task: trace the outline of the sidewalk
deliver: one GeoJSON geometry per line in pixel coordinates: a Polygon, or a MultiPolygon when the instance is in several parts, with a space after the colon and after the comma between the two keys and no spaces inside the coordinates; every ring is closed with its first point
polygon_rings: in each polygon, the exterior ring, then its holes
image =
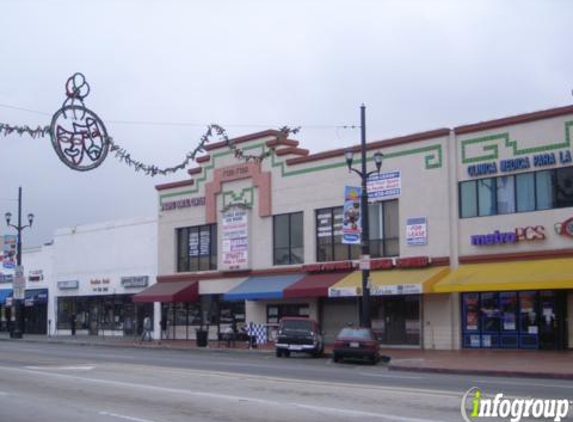
{"type": "MultiPolygon", "coordinates": [[[[384,348],[380,354],[392,358],[387,369],[397,371],[410,371],[491,376],[499,376],[566,379],[573,380],[573,350],[565,351],[489,350],[435,351],[431,350],[384,348]]],[[[208,353],[214,351],[234,353],[275,353],[272,343],[261,345],[254,349],[249,349],[246,342],[236,342],[235,347],[228,348],[224,342],[210,341],[208,348],[197,348],[195,340],[165,340],[140,343],[139,338],[91,336],[52,336],[24,334],[24,339],[10,339],[7,333],[0,333],[0,341],[34,342],[39,343],[63,343],[79,345],[88,345],[148,348],[172,350],[200,350],[208,353]]],[[[327,346],[325,352],[328,357],[331,352],[331,348],[327,346]]]]}

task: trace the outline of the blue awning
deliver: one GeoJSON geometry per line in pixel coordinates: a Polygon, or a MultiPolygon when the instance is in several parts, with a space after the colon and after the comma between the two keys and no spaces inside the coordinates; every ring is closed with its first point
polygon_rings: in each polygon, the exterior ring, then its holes
{"type": "Polygon", "coordinates": [[[11,289],[4,289],[0,290],[0,304],[4,304],[5,303],[7,298],[12,296],[13,294],[13,290],[11,289]]]}
{"type": "Polygon", "coordinates": [[[240,300],[283,299],[283,290],[303,278],[305,274],[291,274],[289,275],[267,276],[252,276],[236,287],[225,294],[222,298],[227,301],[240,300]]]}

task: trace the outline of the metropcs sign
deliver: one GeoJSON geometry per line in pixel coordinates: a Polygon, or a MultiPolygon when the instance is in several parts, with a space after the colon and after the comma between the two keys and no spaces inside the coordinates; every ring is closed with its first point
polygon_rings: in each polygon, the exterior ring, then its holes
{"type": "Polygon", "coordinates": [[[546,238],[545,230],[544,226],[537,225],[539,226],[529,226],[516,228],[512,231],[503,232],[499,230],[496,230],[492,233],[487,234],[471,235],[470,241],[473,246],[485,246],[507,244],[507,243],[511,244],[523,241],[528,241],[545,240],[546,238]]]}

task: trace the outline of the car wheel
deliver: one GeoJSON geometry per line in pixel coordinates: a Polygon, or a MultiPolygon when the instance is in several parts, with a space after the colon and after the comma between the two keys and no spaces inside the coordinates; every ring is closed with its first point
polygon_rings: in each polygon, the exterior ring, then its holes
{"type": "Polygon", "coordinates": [[[278,358],[282,357],[282,355],[283,353],[281,349],[277,348],[275,352],[276,353],[276,357],[278,358]]]}
{"type": "Polygon", "coordinates": [[[333,354],[333,362],[337,363],[340,362],[340,358],[337,354],[333,354]]]}
{"type": "Polygon", "coordinates": [[[372,357],[371,355],[370,361],[372,365],[376,365],[378,361],[377,355],[373,355],[372,357]]]}
{"type": "Polygon", "coordinates": [[[312,353],[312,357],[315,358],[320,358],[322,356],[323,352],[323,351],[324,350],[320,349],[316,351],[313,351],[312,353]]]}
{"type": "Polygon", "coordinates": [[[289,356],[290,358],[290,351],[286,350],[284,352],[284,356],[288,358],[289,356]]]}

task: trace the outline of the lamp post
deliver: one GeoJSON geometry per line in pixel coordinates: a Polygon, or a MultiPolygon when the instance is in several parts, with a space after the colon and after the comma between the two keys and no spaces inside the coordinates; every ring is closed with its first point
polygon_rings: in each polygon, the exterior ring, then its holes
{"type": "MultiPolygon", "coordinates": [[[[30,213],[27,216],[29,224],[25,225],[22,225],[22,188],[19,186],[18,203],[18,223],[15,225],[10,223],[12,216],[11,212],[6,212],[5,215],[6,222],[9,227],[16,229],[17,233],[17,245],[16,256],[18,269],[21,270],[22,264],[22,236],[21,234],[24,229],[33,225],[34,214],[30,213]]],[[[13,304],[13,308],[15,315],[15,326],[13,330],[12,338],[22,338],[23,331],[22,298],[14,298],[13,304]]]]}
{"type": "Polygon", "coordinates": [[[349,171],[353,171],[361,177],[361,227],[362,231],[361,238],[361,255],[360,259],[362,270],[362,308],[360,326],[371,328],[370,301],[370,292],[368,280],[370,275],[370,245],[367,182],[369,176],[375,173],[379,173],[382,165],[383,154],[379,152],[374,153],[374,159],[376,167],[376,171],[367,172],[366,159],[366,137],[365,114],[365,106],[361,105],[361,171],[352,167],[353,157],[354,152],[353,149],[347,149],[344,154],[349,171]]]}

